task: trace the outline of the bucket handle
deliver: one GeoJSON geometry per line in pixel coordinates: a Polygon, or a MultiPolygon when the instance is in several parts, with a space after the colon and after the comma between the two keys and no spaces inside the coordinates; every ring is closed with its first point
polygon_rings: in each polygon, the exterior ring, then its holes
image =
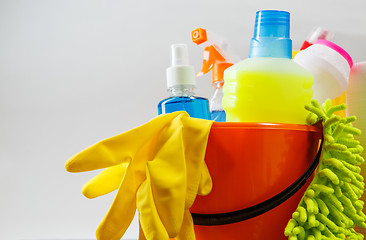
{"type": "Polygon", "coordinates": [[[319,163],[323,144],[323,137],[322,137],[320,146],[315,158],[312,163],[302,176],[284,190],[278,194],[260,203],[250,207],[243,209],[231,212],[222,213],[214,214],[205,214],[191,213],[195,225],[212,226],[230,224],[243,221],[257,216],[267,212],[271,210],[284,202],[296,193],[306,182],[315,170],[319,163]]]}

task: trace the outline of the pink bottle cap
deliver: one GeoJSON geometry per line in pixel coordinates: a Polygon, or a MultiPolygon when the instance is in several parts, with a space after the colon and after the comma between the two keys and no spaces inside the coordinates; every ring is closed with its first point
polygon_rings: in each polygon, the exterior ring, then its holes
{"type": "Polygon", "coordinates": [[[336,44],[332,42],[322,39],[320,39],[316,41],[315,44],[319,44],[327,46],[332,49],[339,53],[342,57],[343,56],[348,63],[351,69],[353,65],[353,61],[350,55],[342,48],[336,44]]]}

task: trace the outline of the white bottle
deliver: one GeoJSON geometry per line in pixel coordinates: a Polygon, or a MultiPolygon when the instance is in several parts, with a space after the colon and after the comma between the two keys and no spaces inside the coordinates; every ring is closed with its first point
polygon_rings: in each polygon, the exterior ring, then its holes
{"type": "Polygon", "coordinates": [[[350,70],[353,64],[352,59],[346,51],[334,43],[326,40],[318,40],[316,43],[301,51],[294,57],[293,61],[297,63],[310,72],[314,76],[313,91],[313,99],[315,99],[322,103],[328,98],[333,99],[343,94],[347,89],[350,70]]]}

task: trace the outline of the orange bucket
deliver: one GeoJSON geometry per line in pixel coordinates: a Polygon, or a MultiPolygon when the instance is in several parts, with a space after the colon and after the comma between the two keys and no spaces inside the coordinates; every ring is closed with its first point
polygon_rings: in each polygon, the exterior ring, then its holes
{"type": "Polygon", "coordinates": [[[217,224],[217,216],[237,211],[244,211],[254,206],[268,207],[281,192],[291,188],[293,183],[302,178],[304,173],[309,171],[311,165],[315,170],[315,158],[319,146],[319,141],[322,137],[322,128],[313,126],[289,124],[251,123],[218,123],[214,122],[209,137],[205,158],[213,183],[212,192],[206,196],[198,196],[190,210],[195,221],[195,231],[197,240],[213,240],[220,239],[241,240],[245,239],[252,240],[264,240],[268,239],[275,240],[285,239],[284,230],[291,215],[295,210],[310,180],[299,189],[295,189],[294,194],[282,203],[268,211],[243,221],[232,223],[217,224]],[[213,223],[197,225],[197,214],[210,218],[213,223]]]}

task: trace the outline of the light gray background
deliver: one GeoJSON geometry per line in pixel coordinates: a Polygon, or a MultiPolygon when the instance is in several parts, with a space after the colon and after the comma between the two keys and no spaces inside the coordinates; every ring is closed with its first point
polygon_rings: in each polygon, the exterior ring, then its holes
{"type": "MultiPolygon", "coordinates": [[[[96,173],[69,174],[64,169],[64,163],[73,154],[98,141],[138,126],[156,116],[158,101],[166,97],[165,70],[170,64],[170,44],[178,42],[188,43],[191,62],[198,72],[200,67],[202,50],[190,42],[190,31],[197,27],[207,28],[226,37],[242,59],[247,56],[256,11],[262,9],[276,9],[291,11],[291,32],[294,48],[299,48],[305,37],[317,26],[325,27],[336,33],[336,42],[347,50],[356,62],[366,60],[366,0],[315,0],[299,1],[289,0],[243,1],[235,0],[215,1],[211,0],[167,1],[159,0],[101,1],[1,0],[0,5],[0,111],[0,239],[8,240],[21,239],[94,238],[95,230],[112,202],[114,193],[92,200],[84,198],[80,191],[82,185],[96,173]]],[[[198,80],[197,93],[207,97],[211,96],[210,76],[198,80]]],[[[138,226],[136,218],[124,237],[137,238],[138,226]]]]}

